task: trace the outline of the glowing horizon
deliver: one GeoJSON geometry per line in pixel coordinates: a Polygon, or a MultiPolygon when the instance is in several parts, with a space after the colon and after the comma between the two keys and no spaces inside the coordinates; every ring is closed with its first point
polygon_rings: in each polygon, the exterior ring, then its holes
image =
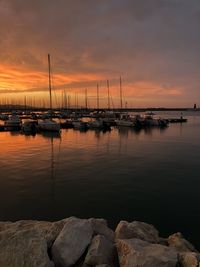
{"type": "MultiPolygon", "coordinates": [[[[6,69],[7,75],[1,72],[0,79],[0,103],[3,104],[10,103],[23,104],[26,98],[27,105],[38,105],[47,107],[49,101],[48,72],[35,72],[28,70],[18,70],[12,67],[6,69]]],[[[87,95],[88,107],[96,108],[97,102],[97,83],[99,87],[99,103],[101,108],[108,108],[108,95],[107,80],[103,80],[100,76],[98,80],[94,77],[85,74],[73,75],[69,78],[62,74],[53,74],[53,98],[54,106],[56,107],[62,106],[65,99],[70,97],[71,107],[85,107],[85,90],[87,90],[87,95]]],[[[156,94],[158,98],[174,96],[181,96],[181,88],[169,88],[167,92],[160,86],[152,82],[144,82],[128,83],[122,79],[123,107],[144,107],[149,105],[149,101],[156,94]],[[141,99],[144,104],[140,104],[141,99]]],[[[110,102],[111,109],[120,107],[120,95],[119,78],[109,80],[110,102]]]]}

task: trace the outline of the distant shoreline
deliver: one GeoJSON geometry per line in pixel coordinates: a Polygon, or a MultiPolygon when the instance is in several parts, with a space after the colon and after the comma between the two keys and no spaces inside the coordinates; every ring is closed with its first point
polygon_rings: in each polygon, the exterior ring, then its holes
{"type": "MultiPolygon", "coordinates": [[[[103,112],[107,111],[120,112],[137,112],[156,111],[192,111],[197,112],[195,111],[200,111],[200,108],[195,108],[197,109],[185,107],[181,108],[173,107],[174,108],[164,107],[154,107],[134,108],[109,108],[111,109],[105,108],[98,108],[100,109],[94,108],[88,108],[80,107],[76,108],[70,107],[72,108],[53,108],[54,111],[66,110],[72,112],[80,112],[80,111],[89,113],[90,112],[99,111],[103,112]]],[[[0,112],[7,112],[15,110],[28,111],[44,111],[44,112],[49,110],[49,108],[45,108],[31,107],[28,106],[26,107],[18,105],[0,105],[0,112]]]]}

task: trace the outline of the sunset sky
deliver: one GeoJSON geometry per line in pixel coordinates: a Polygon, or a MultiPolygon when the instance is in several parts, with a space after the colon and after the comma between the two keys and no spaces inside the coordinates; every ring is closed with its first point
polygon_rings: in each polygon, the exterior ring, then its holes
{"type": "Polygon", "coordinates": [[[96,85],[99,84],[100,96],[100,106],[107,107],[107,95],[106,80],[110,81],[111,104],[115,107],[120,106],[119,91],[119,77],[122,76],[123,96],[123,105],[130,107],[192,107],[195,102],[200,107],[200,0],[194,0],[0,0],[0,103],[28,98],[37,101],[48,101],[48,78],[47,53],[51,54],[54,96],[59,100],[64,92],[71,97],[72,106],[75,93],[79,98],[79,106],[84,105],[84,93],[86,88],[88,92],[88,102],[91,108],[96,105],[96,85]]]}

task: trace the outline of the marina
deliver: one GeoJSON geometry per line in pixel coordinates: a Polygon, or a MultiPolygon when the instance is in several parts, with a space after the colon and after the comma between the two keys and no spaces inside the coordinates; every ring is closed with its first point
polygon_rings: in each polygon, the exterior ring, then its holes
{"type": "Polygon", "coordinates": [[[132,127],[136,128],[155,127],[167,127],[171,123],[183,123],[188,121],[183,116],[170,118],[164,117],[165,118],[157,117],[155,113],[151,114],[147,114],[143,112],[128,112],[112,111],[112,113],[105,110],[93,111],[88,112],[84,110],[79,110],[79,112],[71,110],[61,111],[44,112],[40,111],[34,112],[33,111],[28,115],[24,112],[14,111],[10,113],[0,113],[0,131],[22,131],[26,132],[49,131],[59,131],[63,128],[72,128],[91,129],[95,128],[100,129],[110,129],[114,126],[123,127],[132,127]]]}

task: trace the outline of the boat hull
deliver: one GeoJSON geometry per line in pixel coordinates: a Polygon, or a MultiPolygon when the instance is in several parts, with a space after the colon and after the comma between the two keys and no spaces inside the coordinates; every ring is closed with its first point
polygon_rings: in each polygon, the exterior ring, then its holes
{"type": "Polygon", "coordinates": [[[52,121],[45,121],[43,122],[39,122],[38,124],[38,128],[40,131],[44,131],[59,132],[60,130],[60,124],[56,122],[52,121]]]}
{"type": "Polygon", "coordinates": [[[135,125],[136,124],[132,121],[120,120],[115,120],[115,122],[117,126],[130,127],[134,127],[135,125]]]}

